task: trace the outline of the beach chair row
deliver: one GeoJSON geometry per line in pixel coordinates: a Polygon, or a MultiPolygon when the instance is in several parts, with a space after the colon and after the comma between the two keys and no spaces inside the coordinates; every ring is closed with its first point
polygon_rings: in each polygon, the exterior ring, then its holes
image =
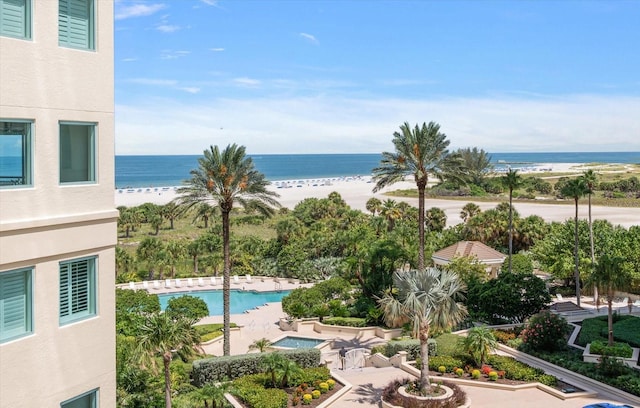
{"type": "MultiPolygon", "coordinates": [[[[144,281],[139,285],[135,282],[129,282],[129,289],[134,290],[141,289],[148,290],[153,289],[157,290],[162,289],[167,289],[187,287],[201,287],[221,285],[223,284],[223,278],[214,276],[206,278],[202,278],[204,277],[180,279],[181,278],[149,281],[144,281]]],[[[232,279],[234,284],[240,284],[241,280],[238,275],[234,275],[232,279]]],[[[246,274],[244,280],[245,283],[252,283],[253,281],[251,275],[246,274]]]]}

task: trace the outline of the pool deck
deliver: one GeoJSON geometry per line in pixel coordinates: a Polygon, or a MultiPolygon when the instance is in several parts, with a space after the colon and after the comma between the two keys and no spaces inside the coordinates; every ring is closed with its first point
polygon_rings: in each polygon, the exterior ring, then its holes
{"type": "MultiPolygon", "coordinates": [[[[318,333],[309,334],[283,331],[278,324],[280,319],[286,316],[282,309],[280,301],[266,304],[241,314],[231,314],[231,322],[236,323],[240,328],[231,331],[231,355],[247,353],[250,345],[256,340],[263,338],[274,340],[286,334],[297,336],[334,340],[332,350],[336,352],[343,344],[347,349],[371,345],[379,342],[380,338],[343,337],[318,333]]],[[[491,389],[472,386],[461,386],[471,399],[472,407],[510,408],[516,406],[520,408],[579,408],[598,402],[608,402],[638,406],[639,399],[626,400],[604,392],[595,397],[581,397],[562,400],[538,389],[532,388],[515,391],[491,389]]],[[[400,369],[393,367],[378,368],[368,367],[333,371],[352,385],[351,390],[331,405],[331,408],[380,407],[379,399],[384,386],[395,378],[404,378],[410,375],[400,369]]],[[[272,291],[276,288],[273,278],[252,277],[252,283],[246,282],[245,278],[240,278],[238,284],[232,281],[231,288],[261,291],[272,291]]],[[[153,289],[147,290],[151,293],[169,293],[202,290],[223,289],[219,282],[214,286],[210,285],[190,287],[153,289]]],[[[203,348],[208,355],[223,355],[223,344],[221,339],[207,344],[203,348]]],[[[286,290],[311,286],[311,284],[301,284],[295,281],[290,282],[281,279],[279,289],[286,290]]],[[[212,316],[202,319],[200,323],[222,323],[222,316],[212,316]]],[[[585,305],[591,316],[605,313],[606,307],[597,312],[592,305],[585,305]]],[[[589,389],[588,385],[576,380],[572,384],[581,388],[589,389]]],[[[142,289],[142,284],[138,282],[135,289],[142,289]]],[[[128,283],[118,287],[129,288],[128,283]]]]}

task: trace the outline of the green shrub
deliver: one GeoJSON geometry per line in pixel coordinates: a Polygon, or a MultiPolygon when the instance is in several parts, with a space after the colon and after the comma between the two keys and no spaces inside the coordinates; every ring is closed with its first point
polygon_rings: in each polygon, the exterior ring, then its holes
{"type": "Polygon", "coordinates": [[[329,325],[343,326],[352,327],[367,327],[367,318],[349,317],[328,317],[323,319],[323,323],[329,325]]]}
{"type": "Polygon", "coordinates": [[[303,397],[302,403],[305,405],[309,405],[312,401],[313,398],[311,394],[304,394],[303,397]]]}
{"type": "MultiPolygon", "coordinates": [[[[223,335],[222,329],[224,324],[204,324],[200,325],[193,326],[200,335],[201,342],[206,342],[214,339],[223,335]]],[[[233,328],[237,327],[237,324],[231,322],[230,327],[233,328]]]]}
{"type": "Polygon", "coordinates": [[[564,318],[549,311],[543,311],[531,317],[525,329],[521,334],[524,346],[533,350],[546,350],[551,351],[559,349],[566,346],[566,335],[569,333],[570,327],[564,318]]]}
{"type": "Polygon", "coordinates": [[[264,386],[265,382],[268,381],[267,375],[263,374],[257,374],[253,375],[248,375],[237,379],[233,381],[232,394],[245,402],[253,408],[286,408],[288,401],[288,395],[284,390],[273,388],[266,389],[264,386]]]}
{"type": "Polygon", "coordinates": [[[458,342],[461,337],[460,335],[449,333],[445,333],[435,338],[434,339],[437,345],[437,352],[433,355],[455,355],[459,353],[458,346],[458,342]]]}
{"type": "Polygon", "coordinates": [[[489,379],[492,381],[497,381],[498,377],[498,373],[495,371],[490,371],[488,375],[489,379]]]}
{"type": "MultiPolygon", "coordinates": [[[[490,355],[487,362],[496,370],[505,372],[505,378],[518,381],[540,381],[540,379],[545,374],[543,370],[531,367],[510,357],[495,355],[490,355]]],[[[549,379],[545,379],[547,382],[549,379]]]]}
{"type": "Polygon", "coordinates": [[[401,351],[405,351],[408,353],[407,358],[409,361],[417,359],[420,355],[420,341],[416,339],[405,340],[391,341],[387,343],[384,353],[385,357],[391,357],[401,351]]]}
{"type": "Polygon", "coordinates": [[[637,334],[640,333],[640,317],[626,315],[624,316],[620,316],[619,320],[614,325],[614,336],[616,340],[627,343],[632,347],[640,347],[640,336],[637,334]]]}
{"type": "Polygon", "coordinates": [[[335,387],[336,382],[334,381],[336,380],[331,379],[328,379],[326,382],[330,391],[331,390],[335,387]]]}
{"type": "MultiPolygon", "coordinates": [[[[262,360],[265,354],[261,353],[254,353],[240,355],[216,357],[193,361],[193,369],[192,376],[194,385],[201,387],[206,384],[215,383],[227,380],[230,380],[247,375],[259,373],[263,371],[262,360]]],[[[319,366],[321,353],[319,349],[311,348],[304,348],[302,349],[297,349],[278,351],[285,357],[291,360],[302,368],[315,367],[319,366]]]]}
{"type": "Polygon", "coordinates": [[[313,399],[318,399],[321,395],[321,391],[316,389],[317,390],[313,390],[311,394],[313,399]]]}
{"type": "Polygon", "coordinates": [[[597,340],[590,343],[590,351],[592,354],[596,354],[608,356],[620,357],[627,358],[631,358],[633,353],[632,347],[625,343],[614,343],[612,347],[607,345],[609,344],[603,341],[597,340]]]}
{"type": "Polygon", "coordinates": [[[324,367],[311,367],[303,370],[299,377],[292,379],[292,382],[296,384],[312,384],[319,381],[323,381],[330,377],[330,372],[328,368],[324,367]]]}
{"type": "Polygon", "coordinates": [[[446,366],[442,365],[438,366],[438,372],[442,374],[446,373],[447,371],[446,366]]]}
{"type": "Polygon", "coordinates": [[[328,382],[322,382],[318,384],[318,388],[320,391],[320,392],[324,394],[325,393],[329,390],[329,385],[326,383],[328,382]]]}
{"type": "Polygon", "coordinates": [[[606,316],[604,316],[604,320],[602,317],[586,319],[582,320],[581,328],[578,336],[575,342],[584,348],[587,344],[597,340],[606,340],[607,327],[607,323],[606,316]]]}
{"type": "Polygon", "coordinates": [[[449,356],[435,356],[429,358],[429,369],[435,371],[441,366],[445,367],[447,372],[453,371],[454,368],[461,367],[465,365],[465,361],[461,359],[455,357],[449,356]]]}
{"type": "Polygon", "coordinates": [[[454,372],[458,377],[462,377],[464,374],[464,370],[461,368],[455,368],[454,372]]]}
{"type": "Polygon", "coordinates": [[[474,369],[471,373],[472,378],[475,379],[479,379],[481,375],[481,374],[480,370],[476,369],[474,369]]]}

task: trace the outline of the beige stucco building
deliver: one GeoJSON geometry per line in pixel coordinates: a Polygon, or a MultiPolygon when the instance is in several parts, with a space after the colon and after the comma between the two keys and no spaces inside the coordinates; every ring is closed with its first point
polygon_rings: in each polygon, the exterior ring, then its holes
{"type": "Polygon", "coordinates": [[[112,407],[116,406],[114,279],[117,212],[114,207],[114,105],[113,0],[0,0],[0,407],[63,407],[112,407]]]}
{"type": "Polygon", "coordinates": [[[456,258],[461,257],[467,257],[471,258],[485,266],[485,270],[488,278],[492,279],[497,277],[501,269],[504,262],[507,257],[503,254],[484,244],[478,241],[461,241],[457,243],[433,253],[432,258],[436,266],[443,266],[448,264],[456,258]]]}

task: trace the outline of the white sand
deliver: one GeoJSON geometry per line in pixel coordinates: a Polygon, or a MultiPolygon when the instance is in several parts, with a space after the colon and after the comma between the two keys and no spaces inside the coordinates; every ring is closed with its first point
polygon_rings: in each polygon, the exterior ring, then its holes
{"type": "MultiPolygon", "coordinates": [[[[373,196],[383,201],[389,198],[398,201],[405,201],[417,207],[417,199],[384,196],[384,192],[402,189],[415,189],[415,184],[408,181],[397,183],[374,194],[372,190],[374,186],[369,177],[352,178],[330,179],[330,185],[325,185],[326,179],[308,180],[273,183],[271,188],[280,195],[278,200],[283,207],[292,208],[306,198],[325,198],[332,192],[338,192],[349,206],[355,209],[366,211],[366,202],[373,196]],[[277,185],[289,185],[289,188],[278,188],[277,185]]],[[[115,196],[116,206],[136,206],[148,202],[159,204],[166,204],[176,197],[175,188],[116,189],[115,196]]],[[[575,208],[572,201],[564,205],[523,202],[515,201],[514,206],[522,218],[531,215],[540,215],[546,222],[557,221],[561,222],[574,217],[575,208]]],[[[606,219],[615,225],[619,224],[626,228],[635,225],[640,225],[640,208],[625,208],[592,206],[592,215],[594,219],[606,219]]],[[[470,199],[466,201],[431,199],[426,200],[426,208],[437,207],[445,211],[447,218],[447,227],[461,222],[460,213],[463,205],[474,200],[470,199]]],[[[577,170],[572,168],[576,165],[569,163],[555,164],[542,164],[537,168],[555,172],[576,171],[583,172],[584,168],[577,170]]],[[[498,203],[476,202],[482,210],[493,208],[498,203]]],[[[587,205],[580,205],[579,210],[579,217],[587,218],[588,209],[587,205]]],[[[535,172],[540,170],[529,170],[535,172]]]]}

